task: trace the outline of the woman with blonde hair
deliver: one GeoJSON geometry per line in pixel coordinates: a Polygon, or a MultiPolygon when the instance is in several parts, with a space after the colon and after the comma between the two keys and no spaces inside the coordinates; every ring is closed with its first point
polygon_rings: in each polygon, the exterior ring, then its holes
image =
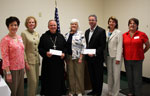
{"type": "Polygon", "coordinates": [[[25,65],[27,76],[27,84],[28,86],[27,91],[28,96],[35,96],[37,92],[38,85],[39,75],[39,70],[40,60],[38,51],[39,37],[39,33],[34,30],[36,28],[37,24],[37,20],[34,18],[36,17],[30,16],[26,18],[25,25],[27,29],[21,33],[21,34],[23,41],[25,49],[25,65]]]}

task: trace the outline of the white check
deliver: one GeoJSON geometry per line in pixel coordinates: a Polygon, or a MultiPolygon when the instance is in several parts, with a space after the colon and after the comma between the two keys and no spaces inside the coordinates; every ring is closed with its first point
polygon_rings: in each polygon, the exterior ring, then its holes
{"type": "Polygon", "coordinates": [[[62,55],[62,51],[58,50],[50,49],[50,51],[49,52],[53,55],[61,56],[62,55]]]}
{"type": "Polygon", "coordinates": [[[96,49],[84,49],[83,52],[83,54],[96,54],[96,49]]]}

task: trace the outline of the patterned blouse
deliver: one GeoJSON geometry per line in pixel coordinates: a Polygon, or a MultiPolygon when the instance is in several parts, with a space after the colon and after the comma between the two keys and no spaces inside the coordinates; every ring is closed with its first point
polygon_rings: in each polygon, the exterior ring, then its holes
{"type": "MultiPolygon", "coordinates": [[[[75,32],[72,38],[72,47],[71,45],[72,49],[72,59],[77,59],[81,56],[79,55],[83,53],[83,49],[86,48],[84,34],[81,34],[81,31],[77,31],[76,34],[75,32]]],[[[70,33],[71,32],[67,33],[66,32],[65,36],[66,42],[68,40],[70,33]]]]}
{"type": "Polygon", "coordinates": [[[8,35],[7,35],[1,40],[0,45],[1,51],[1,55],[3,60],[2,69],[6,69],[4,68],[9,67],[10,70],[18,70],[23,69],[25,65],[24,60],[24,47],[23,42],[21,37],[17,35],[17,41],[14,41],[13,38],[12,38],[8,35]]]}

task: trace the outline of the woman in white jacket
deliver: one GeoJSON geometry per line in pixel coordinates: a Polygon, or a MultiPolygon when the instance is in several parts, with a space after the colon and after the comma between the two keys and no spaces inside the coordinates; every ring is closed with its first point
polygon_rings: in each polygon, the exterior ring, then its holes
{"type": "Polygon", "coordinates": [[[118,96],[120,87],[120,74],[121,66],[122,50],[122,34],[120,30],[118,30],[118,21],[115,17],[111,16],[108,20],[108,29],[109,29],[106,34],[107,38],[107,48],[106,46],[107,52],[107,57],[106,61],[108,73],[108,92],[109,96],[118,96]]]}

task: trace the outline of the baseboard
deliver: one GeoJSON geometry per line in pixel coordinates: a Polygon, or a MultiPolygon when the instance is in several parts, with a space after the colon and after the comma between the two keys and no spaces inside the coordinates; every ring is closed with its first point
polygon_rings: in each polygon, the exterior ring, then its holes
{"type": "MultiPolygon", "coordinates": [[[[150,78],[145,77],[143,76],[142,78],[144,82],[149,83],[150,83],[150,78]]],[[[126,72],[122,71],[121,72],[121,76],[126,78],[123,78],[127,80],[126,77],[126,72]]],[[[107,69],[108,68],[104,67],[104,74],[107,73],[107,69]]]]}

